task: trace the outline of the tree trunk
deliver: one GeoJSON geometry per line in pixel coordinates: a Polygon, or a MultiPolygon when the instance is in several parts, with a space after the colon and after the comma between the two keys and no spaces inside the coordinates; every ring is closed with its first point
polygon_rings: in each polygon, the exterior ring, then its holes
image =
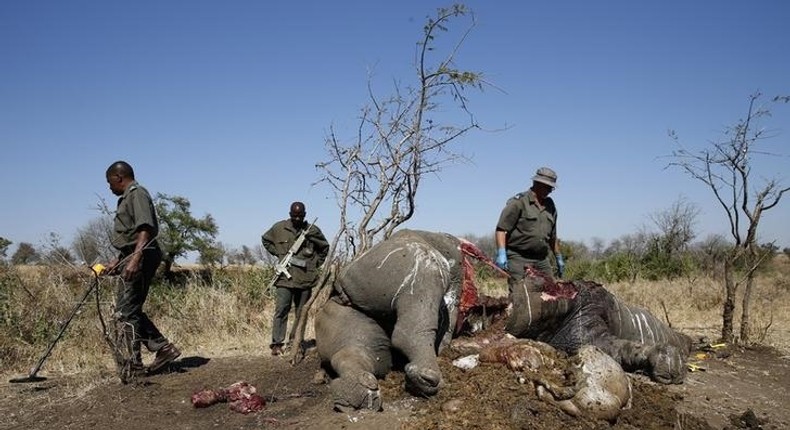
{"type": "Polygon", "coordinates": [[[744,343],[748,343],[750,340],[750,318],[751,296],[754,278],[754,271],[750,270],[747,276],[742,305],[742,314],[740,330],[740,338],[744,343]]]}
{"type": "Polygon", "coordinates": [[[722,330],[722,341],[726,343],[732,343],[733,339],[733,320],[735,304],[735,295],[737,288],[737,284],[733,280],[733,262],[731,258],[727,258],[725,261],[724,272],[725,294],[725,299],[723,305],[723,311],[722,315],[723,319],[722,330]]]}
{"type": "Polygon", "coordinates": [[[173,279],[172,272],[173,258],[167,255],[163,259],[164,266],[163,269],[163,274],[164,278],[170,281],[174,280],[173,279]]]}
{"type": "MultiPolygon", "coordinates": [[[[322,295],[324,301],[328,295],[323,293],[327,289],[332,290],[334,287],[334,283],[339,267],[338,263],[333,263],[327,265],[319,278],[311,296],[305,304],[299,316],[298,320],[294,321],[294,327],[295,333],[292,345],[292,349],[290,361],[291,365],[296,365],[302,361],[305,353],[303,345],[304,336],[306,328],[306,324],[309,317],[309,313],[315,301],[322,295]]],[[[318,310],[325,303],[321,302],[318,306],[318,310]]]]}

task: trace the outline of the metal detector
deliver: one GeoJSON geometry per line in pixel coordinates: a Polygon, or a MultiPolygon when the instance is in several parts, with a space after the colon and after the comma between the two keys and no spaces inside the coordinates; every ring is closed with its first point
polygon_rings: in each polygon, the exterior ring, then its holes
{"type": "Polygon", "coordinates": [[[36,365],[27,376],[10,379],[9,383],[23,383],[38,382],[46,380],[48,378],[37,375],[43,364],[51,353],[54,347],[64,334],[68,326],[90,294],[98,285],[98,277],[104,267],[98,264],[90,268],[95,276],[93,281],[83,294],[80,300],[73,309],[67,320],[63,323],[57,336],[52,340],[43,356],[41,357],[36,365]]]}

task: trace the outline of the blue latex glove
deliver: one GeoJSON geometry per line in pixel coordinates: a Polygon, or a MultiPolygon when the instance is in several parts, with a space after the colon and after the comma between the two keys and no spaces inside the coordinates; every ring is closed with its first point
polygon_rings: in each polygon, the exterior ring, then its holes
{"type": "Polygon", "coordinates": [[[497,252],[496,261],[496,265],[500,268],[506,271],[508,266],[507,261],[507,257],[505,248],[498,248],[497,252]]]}
{"type": "Polygon", "coordinates": [[[556,261],[558,278],[562,278],[564,274],[565,266],[564,258],[561,254],[557,254],[556,257],[556,261]]]}

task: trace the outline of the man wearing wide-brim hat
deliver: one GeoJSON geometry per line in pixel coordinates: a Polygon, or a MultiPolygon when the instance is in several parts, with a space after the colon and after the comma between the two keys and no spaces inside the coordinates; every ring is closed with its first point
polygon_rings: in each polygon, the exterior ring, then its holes
{"type": "Polygon", "coordinates": [[[557,276],[562,278],[564,270],[564,260],[559,248],[559,242],[557,238],[557,211],[554,201],[548,196],[557,186],[557,174],[549,167],[540,167],[532,178],[533,183],[531,188],[510,198],[501,213],[496,228],[495,237],[497,248],[496,264],[510,273],[509,286],[512,294],[514,285],[520,285],[523,278],[525,265],[529,264],[550,276],[554,274],[549,258],[550,253],[554,255],[557,268],[557,276]]]}

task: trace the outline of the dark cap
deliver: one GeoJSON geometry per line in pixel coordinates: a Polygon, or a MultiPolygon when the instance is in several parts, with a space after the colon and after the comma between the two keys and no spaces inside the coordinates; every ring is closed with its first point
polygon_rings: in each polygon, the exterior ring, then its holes
{"type": "Polygon", "coordinates": [[[557,174],[551,169],[547,167],[542,167],[537,170],[536,175],[532,179],[533,181],[542,183],[552,187],[552,188],[556,188],[557,174]]]}

